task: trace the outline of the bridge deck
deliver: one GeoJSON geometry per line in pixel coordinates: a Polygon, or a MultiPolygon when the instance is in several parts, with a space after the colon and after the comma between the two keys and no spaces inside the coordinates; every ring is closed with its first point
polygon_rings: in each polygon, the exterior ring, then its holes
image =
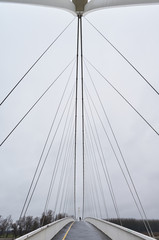
{"type": "Polygon", "coordinates": [[[82,221],[78,222],[75,222],[70,229],[68,228],[72,225],[70,224],[69,224],[62,229],[52,240],[64,240],[62,239],[69,240],[77,240],[81,239],[94,240],[110,240],[106,235],[96,228],[90,224],[82,221]],[[68,230],[68,235],[67,233],[68,230]]]}

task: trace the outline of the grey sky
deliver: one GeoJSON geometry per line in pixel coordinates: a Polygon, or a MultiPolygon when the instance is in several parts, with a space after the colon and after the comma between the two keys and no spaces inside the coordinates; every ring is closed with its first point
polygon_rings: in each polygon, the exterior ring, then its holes
{"type": "MultiPolygon", "coordinates": [[[[0,10],[0,81],[1,85],[0,100],[2,100],[9,91],[37,58],[52,41],[74,17],[69,13],[55,9],[23,5],[0,3],[0,10]]],[[[43,146],[52,118],[55,113],[62,91],[70,73],[70,68],[32,112],[23,122],[0,149],[1,172],[0,177],[0,214],[6,216],[10,214],[16,219],[19,215],[33,174],[43,146]]],[[[159,138],[107,84],[90,66],[90,71],[111,121],[140,196],[147,213],[148,218],[158,218],[159,210],[159,166],[158,162],[159,152],[159,138]]],[[[113,44],[121,50],[132,63],[136,66],[155,88],[159,90],[159,84],[158,80],[159,72],[158,64],[159,60],[159,49],[158,45],[159,39],[159,6],[153,6],[116,8],[99,11],[86,16],[113,44]]],[[[84,54],[122,93],[143,115],[159,132],[159,114],[158,110],[159,98],[127,64],[83,18],[84,34],[84,54]]],[[[57,75],[75,55],[76,47],[76,19],[67,31],[28,75],[12,95],[0,108],[0,141],[4,138],[57,75]]],[[[122,217],[139,217],[117,165],[106,141],[99,120],[95,117],[105,153],[108,157],[107,162],[117,198],[120,212],[122,217]]],[[[51,157],[48,162],[34,198],[27,214],[38,215],[42,213],[45,202],[47,187],[51,174],[51,157]]],[[[78,134],[78,174],[77,184],[78,188],[77,199],[77,207],[81,207],[81,139],[78,134]]],[[[85,81],[95,101],[104,121],[104,117],[85,69],[85,81]]],[[[112,205],[108,195],[108,208],[111,216],[114,216],[112,205]]],[[[58,138],[52,154],[57,151],[58,143],[58,138]]],[[[73,86],[75,71],[74,70],[71,82],[73,86]]],[[[105,180],[101,169],[101,179],[105,180]]],[[[51,209],[54,204],[52,199],[51,209]]]]}

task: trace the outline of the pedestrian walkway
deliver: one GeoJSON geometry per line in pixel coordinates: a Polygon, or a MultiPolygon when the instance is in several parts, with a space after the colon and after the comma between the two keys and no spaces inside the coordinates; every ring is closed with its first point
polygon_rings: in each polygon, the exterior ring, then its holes
{"type": "Polygon", "coordinates": [[[73,224],[71,223],[64,227],[52,240],[77,240],[81,239],[92,240],[111,240],[106,235],[92,225],[83,221],[77,221],[73,223],[73,224]],[[72,224],[72,226],[70,225],[72,224]]]}

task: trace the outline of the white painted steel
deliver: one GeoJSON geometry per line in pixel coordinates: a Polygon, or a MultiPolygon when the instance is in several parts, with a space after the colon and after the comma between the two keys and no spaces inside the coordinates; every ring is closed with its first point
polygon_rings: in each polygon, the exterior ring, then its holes
{"type": "Polygon", "coordinates": [[[69,223],[72,222],[74,222],[74,219],[72,218],[65,218],[60,220],[59,220],[45,226],[38,229],[23,236],[16,239],[17,240],[23,240],[27,239],[30,240],[50,240],[65,226],[69,223]]]}
{"type": "Polygon", "coordinates": [[[88,13],[90,13],[88,12],[94,11],[105,8],[119,7],[126,6],[142,5],[149,4],[159,4],[159,0],[91,0],[91,1],[87,3],[85,7],[85,11],[83,12],[88,13]]]}
{"type": "Polygon", "coordinates": [[[98,219],[92,218],[86,218],[85,221],[90,223],[96,227],[104,233],[110,238],[113,240],[148,240],[154,240],[154,238],[149,237],[140,233],[134,231],[109,222],[98,219]]]}
{"type": "MultiPolygon", "coordinates": [[[[148,4],[159,4],[159,0],[91,0],[85,5],[84,14],[86,14],[92,11],[94,11],[105,8],[109,8],[123,6],[143,5],[148,4]]],[[[75,6],[71,0],[0,0],[0,2],[12,3],[29,4],[45,6],[50,7],[54,7],[58,8],[63,9],[70,12],[74,15],[76,15],[76,11],[75,6]]]]}
{"type": "Polygon", "coordinates": [[[75,9],[75,5],[71,2],[73,1],[67,0],[0,0],[0,2],[9,3],[15,3],[24,4],[35,5],[39,5],[47,7],[53,7],[58,8],[69,11],[70,12],[75,15],[76,14],[75,9]]]}

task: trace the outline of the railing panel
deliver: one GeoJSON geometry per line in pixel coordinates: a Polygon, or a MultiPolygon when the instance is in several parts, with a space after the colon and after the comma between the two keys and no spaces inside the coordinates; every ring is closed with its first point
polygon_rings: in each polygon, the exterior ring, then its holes
{"type": "Polygon", "coordinates": [[[74,221],[74,219],[72,218],[66,218],[59,220],[45,226],[38,229],[23,236],[16,239],[17,240],[26,240],[24,239],[33,240],[50,240],[65,226],[69,223],[74,221]]]}
{"type": "Polygon", "coordinates": [[[154,240],[154,238],[149,237],[145,235],[134,231],[129,229],[112,223],[98,219],[92,218],[86,218],[85,221],[90,223],[106,234],[107,236],[113,240],[148,240],[154,240]]]}

